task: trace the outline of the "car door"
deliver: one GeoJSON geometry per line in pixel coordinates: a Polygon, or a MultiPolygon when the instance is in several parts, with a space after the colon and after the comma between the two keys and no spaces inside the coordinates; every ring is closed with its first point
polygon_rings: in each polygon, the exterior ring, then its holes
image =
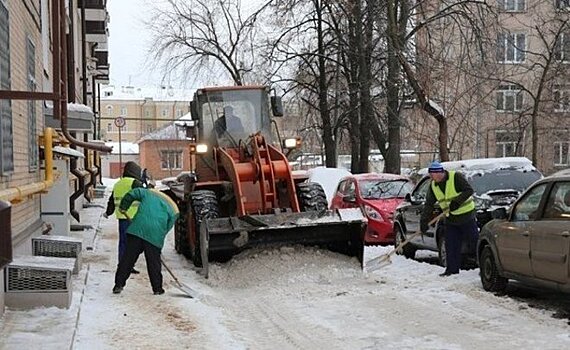
{"type": "MultiPolygon", "coordinates": [[[[422,210],[423,210],[427,194],[430,184],[430,178],[428,177],[423,178],[412,192],[410,196],[411,202],[401,209],[406,227],[406,235],[410,235],[420,230],[420,222],[422,210]]],[[[433,246],[435,242],[428,242],[429,240],[434,241],[434,229],[430,227],[430,229],[423,238],[419,236],[412,241],[416,246],[433,246]]]]}
{"type": "Polygon", "coordinates": [[[510,220],[498,223],[495,227],[496,231],[496,244],[498,257],[504,270],[508,272],[516,273],[527,276],[533,276],[530,254],[530,247],[532,226],[535,221],[540,215],[540,206],[542,202],[545,191],[548,185],[547,183],[542,183],[528,190],[514,205],[511,215],[510,220]]]}
{"type": "Polygon", "coordinates": [[[337,189],[334,196],[332,201],[331,202],[331,208],[342,208],[343,203],[344,189],[347,182],[347,180],[342,180],[337,187],[337,189]]]}
{"type": "Polygon", "coordinates": [[[568,259],[570,251],[570,207],[564,203],[565,194],[570,193],[570,181],[555,182],[550,191],[541,218],[532,224],[531,239],[531,262],[534,276],[541,279],[563,283],[568,283],[569,277],[569,263],[568,259]]]}

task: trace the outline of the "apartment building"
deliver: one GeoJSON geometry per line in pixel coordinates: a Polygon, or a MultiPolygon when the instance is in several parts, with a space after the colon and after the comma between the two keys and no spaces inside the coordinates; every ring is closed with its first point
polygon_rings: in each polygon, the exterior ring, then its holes
{"type": "MultiPolygon", "coordinates": [[[[56,137],[62,145],[67,146],[66,138],[61,134],[62,118],[54,113],[54,107],[48,95],[55,96],[54,84],[56,68],[59,73],[64,66],[68,73],[59,77],[67,93],[67,129],[74,138],[86,141],[94,138],[96,86],[108,82],[107,41],[107,21],[106,0],[32,0],[22,1],[0,0],[0,200],[4,205],[11,202],[10,210],[1,210],[0,249],[0,275],[4,275],[3,267],[15,256],[31,254],[31,238],[51,230],[53,235],[69,233],[70,215],[85,199],[87,183],[94,183],[96,153],[71,144],[71,148],[63,147],[55,152],[54,160],[57,176],[53,186],[41,191],[29,190],[31,185],[49,186],[44,183],[45,162],[42,142],[45,128],[52,127],[60,134],[56,137]],[[59,38],[65,38],[60,47],[54,44],[54,28],[63,28],[66,34],[59,38]],[[54,53],[67,50],[67,54],[62,62],[53,62],[54,53]],[[60,200],[51,200],[50,205],[46,199],[54,195],[61,196],[60,200]],[[49,191],[59,185],[64,191],[49,191]],[[30,92],[36,93],[32,98],[30,92]]],[[[4,277],[0,281],[0,315],[4,309],[4,277]]]]}
{"type": "Polygon", "coordinates": [[[188,113],[190,109],[190,101],[194,92],[175,89],[164,86],[160,86],[153,88],[138,88],[131,86],[116,86],[110,85],[101,90],[101,134],[103,139],[109,142],[119,142],[119,130],[121,135],[121,140],[125,142],[135,142],[144,136],[157,130],[188,113]],[[119,117],[125,121],[124,126],[119,129],[114,121],[119,117]]]}
{"type": "MultiPolygon", "coordinates": [[[[445,111],[449,132],[448,142],[453,158],[464,158],[523,156],[533,159],[538,167],[547,174],[570,166],[570,130],[567,125],[570,114],[570,0],[533,1],[527,0],[503,0],[490,3],[492,7],[474,4],[463,16],[442,16],[416,35],[417,73],[430,98],[445,111]]],[[[402,147],[428,152],[437,150],[437,122],[422,111],[413,110],[405,117],[409,128],[404,134],[402,147]]],[[[450,8],[455,1],[431,1],[425,8],[425,18],[450,8]]]]}

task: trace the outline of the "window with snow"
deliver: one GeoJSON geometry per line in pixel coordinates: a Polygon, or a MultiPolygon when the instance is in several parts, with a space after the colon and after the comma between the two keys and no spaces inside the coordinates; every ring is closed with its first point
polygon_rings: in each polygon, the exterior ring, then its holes
{"type": "Polygon", "coordinates": [[[182,170],[182,151],[178,150],[164,150],[160,152],[161,156],[161,170],[182,170]]]}
{"type": "Polygon", "coordinates": [[[497,35],[497,58],[498,62],[503,63],[521,63],[525,61],[527,43],[526,34],[524,33],[501,33],[497,35]]]}
{"type": "Polygon", "coordinates": [[[120,115],[123,116],[127,116],[127,108],[126,106],[122,106],[121,108],[120,115]]]}
{"type": "Polygon", "coordinates": [[[168,109],[162,109],[161,115],[163,116],[161,117],[168,117],[169,113],[168,114],[168,109]]]}
{"type": "Polygon", "coordinates": [[[502,11],[509,12],[522,12],[526,10],[526,1],[524,0],[498,0],[499,9],[502,11]]]}
{"type": "Polygon", "coordinates": [[[513,156],[522,155],[523,151],[524,139],[524,133],[519,131],[496,130],[496,157],[509,157],[513,156]]]}
{"type": "Polygon", "coordinates": [[[112,132],[113,128],[112,123],[108,123],[107,126],[107,132],[112,132]]]}
{"type": "Polygon", "coordinates": [[[566,112],[570,111],[570,87],[557,87],[553,91],[554,112],[566,112]]]}
{"type": "Polygon", "coordinates": [[[107,115],[112,116],[113,114],[113,106],[109,105],[107,106],[106,107],[107,111],[107,115]]]}
{"type": "Polygon", "coordinates": [[[565,32],[561,33],[556,43],[554,50],[554,57],[557,61],[561,62],[570,63],[570,30],[565,32]]]}
{"type": "Polygon", "coordinates": [[[570,141],[556,141],[558,142],[554,142],[554,165],[557,166],[565,166],[570,165],[569,152],[570,145],[570,141]]]}
{"type": "Polygon", "coordinates": [[[513,84],[507,84],[503,85],[500,85],[496,91],[496,110],[500,112],[510,112],[521,111],[523,107],[524,100],[524,96],[520,86],[513,84]]]}
{"type": "Polygon", "coordinates": [[[153,126],[149,124],[150,125],[146,125],[146,131],[147,133],[151,133],[153,130],[153,126]]]}

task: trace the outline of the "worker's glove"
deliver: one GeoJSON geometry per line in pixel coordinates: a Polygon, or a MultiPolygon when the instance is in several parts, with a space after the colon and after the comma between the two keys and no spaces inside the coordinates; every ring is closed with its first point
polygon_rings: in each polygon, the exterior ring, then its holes
{"type": "Polygon", "coordinates": [[[453,199],[450,203],[449,207],[450,211],[454,211],[460,208],[461,204],[454,200],[453,199]]]}
{"type": "Polygon", "coordinates": [[[106,220],[109,216],[107,213],[104,213],[103,216],[106,220]]]}

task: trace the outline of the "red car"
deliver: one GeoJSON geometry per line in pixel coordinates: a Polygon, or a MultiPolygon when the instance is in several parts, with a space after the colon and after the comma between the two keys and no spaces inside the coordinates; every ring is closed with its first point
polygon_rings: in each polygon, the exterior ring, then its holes
{"type": "Polygon", "coordinates": [[[406,194],[411,192],[413,188],[413,184],[407,177],[399,175],[391,174],[368,173],[348,176],[344,178],[340,181],[332,201],[331,208],[350,208],[361,207],[368,218],[368,226],[364,240],[365,244],[370,245],[390,245],[394,243],[393,220],[395,209],[403,201],[406,194]]]}

